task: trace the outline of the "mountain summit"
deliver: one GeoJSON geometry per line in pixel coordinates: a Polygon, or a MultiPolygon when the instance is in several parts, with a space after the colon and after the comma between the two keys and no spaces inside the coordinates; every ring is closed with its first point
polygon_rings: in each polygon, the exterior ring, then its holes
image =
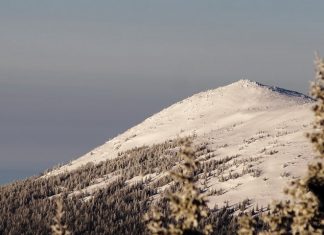
{"type": "MultiPolygon", "coordinates": [[[[252,199],[257,203],[265,205],[270,202],[272,198],[281,198],[283,188],[289,179],[300,176],[306,169],[307,162],[312,154],[310,145],[304,135],[310,127],[312,116],[310,110],[313,100],[307,96],[297,92],[275,87],[268,86],[248,80],[239,80],[239,81],[226,86],[196,94],[167,108],[147,119],[141,123],[70,163],[49,173],[48,176],[76,169],[90,162],[97,164],[108,159],[114,159],[122,153],[135,148],[162,143],[168,140],[189,136],[195,136],[195,144],[207,144],[210,154],[205,156],[205,161],[217,160],[225,158],[233,159],[225,165],[222,173],[208,172],[210,176],[208,183],[209,190],[221,190],[225,193],[210,197],[210,206],[228,200],[232,203],[237,203],[247,198],[252,199]]],[[[153,177],[159,178],[158,174],[153,177]]]]}

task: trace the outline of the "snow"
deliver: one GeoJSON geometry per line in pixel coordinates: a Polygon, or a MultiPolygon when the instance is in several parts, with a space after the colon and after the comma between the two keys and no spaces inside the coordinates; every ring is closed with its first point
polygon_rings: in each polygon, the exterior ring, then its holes
{"type": "MultiPolygon", "coordinates": [[[[107,159],[115,158],[119,152],[146,145],[161,143],[166,140],[196,134],[198,142],[207,142],[217,154],[217,158],[222,158],[239,154],[239,159],[258,158],[251,162],[252,168],[259,169],[262,174],[258,177],[254,177],[249,174],[223,182],[219,182],[218,178],[209,178],[208,185],[212,188],[225,190],[224,194],[210,197],[210,206],[228,201],[233,204],[249,198],[259,205],[267,205],[271,200],[276,198],[280,199],[284,197],[282,193],[284,187],[291,178],[301,176],[305,171],[313,153],[309,142],[305,137],[305,133],[310,130],[313,115],[310,108],[313,104],[313,100],[302,94],[280,88],[267,86],[247,80],[241,80],[227,86],[207,91],[194,95],[167,108],[147,119],[143,122],[68,164],[49,173],[48,176],[75,169],[90,162],[98,163],[107,159]]],[[[229,169],[233,172],[241,172],[243,165],[229,169]]]]}

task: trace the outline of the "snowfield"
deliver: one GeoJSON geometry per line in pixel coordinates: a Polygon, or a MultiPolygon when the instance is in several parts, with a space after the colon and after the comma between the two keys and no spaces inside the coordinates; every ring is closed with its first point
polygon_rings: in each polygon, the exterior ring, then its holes
{"type": "MultiPolygon", "coordinates": [[[[228,168],[223,175],[223,181],[211,174],[208,180],[208,191],[222,189],[223,193],[219,195],[213,195],[209,197],[209,205],[212,207],[217,204],[221,206],[225,203],[234,204],[248,198],[253,200],[254,204],[265,206],[274,199],[282,199],[284,196],[282,192],[287,182],[296,177],[300,177],[307,170],[307,164],[313,157],[311,145],[304,135],[310,130],[313,117],[311,110],[314,101],[307,96],[299,93],[279,88],[266,86],[246,80],[241,80],[227,86],[194,95],[167,108],[147,119],[136,126],[68,164],[47,174],[49,176],[76,169],[90,162],[96,163],[117,157],[119,152],[123,152],[132,148],[161,143],[167,140],[192,135],[197,136],[195,142],[200,143],[208,143],[214,154],[213,159],[235,156],[228,168]],[[245,175],[241,172],[250,172],[245,175]]],[[[103,187],[105,182],[98,180],[98,188],[103,187]]],[[[89,186],[91,191],[96,190],[96,184],[89,186]]]]}

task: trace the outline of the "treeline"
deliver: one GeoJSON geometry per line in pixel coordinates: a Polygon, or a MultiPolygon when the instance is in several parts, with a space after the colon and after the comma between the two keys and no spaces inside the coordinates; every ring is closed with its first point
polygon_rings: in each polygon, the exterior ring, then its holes
{"type": "MultiPolygon", "coordinates": [[[[56,201],[58,197],[63,198],[64,220],[72,234],[146,234],[147,230],[143,221],[143,216],[148,210],[154,197],[158,195],[157,189],[170,183],[172,179],[164,174],[180,162],[178,154],[180,139],[176,139],[149,147],[136,148],[119,154],[116,159],[108,160],[97,165],[89,164],[73,171],[50,177],[35,177],[0,187],[0,234],[50,234],[56,207],[56,201]],[[107,186],[90,193],[86,190],[88,186],[92,185],[99,180],[111,180],[107,186]],[[131,184],[127,181],[135,177],[149,174],[164,175],[153,180],[148,177],[145,181],[139,181],[131,184]]],[[[237,230],[236,220],[232,213],[240,208],[225,207],[218,209],[213,209],[208,217],[204,221],[213,225],[215,234],[232,234],[237,230]]],[[[209,157],[204,158],[205,163],[198,173],[206,178],[206,172],[212,172],[217,169],[221,173],[225,165],[237,156],[233,156],[218,160],[214,160],[209,157]]],[[[202,144],[197,147],[197,159],[212,154],[206,144],[202,144]]],[[[175,191],[178,187],[174,185],[166,188],[175,191]]],[[[161,200],[157,203],[166,203],[161,200]]]]}

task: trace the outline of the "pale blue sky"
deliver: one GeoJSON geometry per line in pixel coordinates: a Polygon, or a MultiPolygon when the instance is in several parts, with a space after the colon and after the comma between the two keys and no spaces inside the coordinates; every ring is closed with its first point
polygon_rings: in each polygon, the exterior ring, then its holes
{"type": "Polygon", "coordinates": [[[280,1],[260,0],[232,1],[160,0],[96,1],[74,0],[32,0],[26,1],[2,0],[0,7],[0,183],[35,174],[57,163],[64,162],[77,157],[163,108],[181,99],[199,91],[210,89],[245,78],[306,93],[309,83],[313,78],[313,57],[315,50],[324,53],[324,0],[305,1],[292,0],[280,1]]]}

